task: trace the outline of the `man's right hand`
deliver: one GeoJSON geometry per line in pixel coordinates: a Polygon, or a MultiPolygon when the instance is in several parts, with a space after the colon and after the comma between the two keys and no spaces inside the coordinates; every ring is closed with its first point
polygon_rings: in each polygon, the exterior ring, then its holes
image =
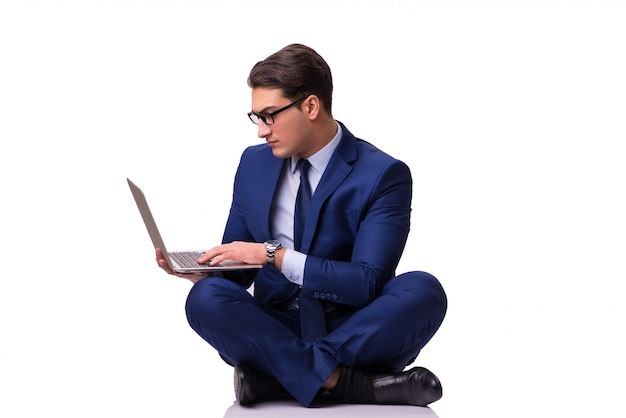
{"type": "Polygon", "coordinates": [[[162,253],[161,249],[157,248],[156,251],[156,260],[159,267],[163,269],[166,273],[182,278],[189,280],[193,283],[195,283],[201,280],[210,276],[210,273],[179,273],[172,270],[169,266],[162,253]]]}

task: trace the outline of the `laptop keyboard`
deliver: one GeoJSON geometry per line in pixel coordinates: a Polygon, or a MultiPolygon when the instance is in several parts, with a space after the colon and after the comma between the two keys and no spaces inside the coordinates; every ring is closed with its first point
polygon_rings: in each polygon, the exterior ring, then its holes
{"type": "Polygon", "coordinates": [[[190,251],[188,252],[174,252],[169,254],[172,259],[180,266],[186,268],[195,268],[199,266],[207,266],[205,265],[199,264],[195,261],[204,253],[202,252],[196,252],[190,251]]]}

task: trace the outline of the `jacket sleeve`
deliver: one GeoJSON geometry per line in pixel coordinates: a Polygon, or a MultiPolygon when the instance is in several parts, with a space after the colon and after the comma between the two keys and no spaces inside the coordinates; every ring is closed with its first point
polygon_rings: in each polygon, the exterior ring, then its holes
{"type": "MultiPolygon", "coordinates": [[[[254,238],[247,225],[246,220],[241,207],[241,203],[242,194],[238,192],[238,180],[241,167],[241,161],[240,165],[235,176],[231,206],[222,239],[222,243],[227,243],[235,241],[254,241],[254,238]]],[[[250,270],[232,271],[223,272],[223,276],[228,279],[238,283],[248,289],[252,284],[258,272],[255,268],[250,270]]]]}
{"type": "Polygon", "coordinates": [[[308,254],[302,291],[306,296],[354,307],[364,307],[380,294],[383,287],[394,275],[409,233],[412,191],[412,181],[409,167],[399,160],[388,159],[379,170],[373,169],[371,164],[361,164],[360,169],[355,169],[344,183],[349,185],[337,190],[328,205],[319,223],[314,244],[308,254]]]}

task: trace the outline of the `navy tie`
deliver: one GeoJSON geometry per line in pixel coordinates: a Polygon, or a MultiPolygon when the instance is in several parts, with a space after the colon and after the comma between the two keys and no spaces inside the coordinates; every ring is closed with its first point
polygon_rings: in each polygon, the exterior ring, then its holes
{"type": "MultiPolygon", "coordinates": [[[[321,302],[313,298],[305,297],[300,294],[299,301],[302,336],[303,340],[312,342],[315,338],[326,335],[325,317],[324,308],[321,302]]],[[[294,246],[295,250],[299,251],[301,247],[302,237],[307,213],[312,196],[308,173],[311,166],[307,159],[301,159],[298,163],[300,174],[300,184],[296,199],[294,221],[294,246]]]]}
{"type": "Polygon", "coordinates": [[[308,172],[311,166],[308,160],[302,159],[298,161],[297,166],[300,172],[300,184],[296,198],[294,226],[294,250],[299,251],[301,247],[302,236],[305,223],[306,217],[312,194],[309,180],[308,179],[308,172]]]}

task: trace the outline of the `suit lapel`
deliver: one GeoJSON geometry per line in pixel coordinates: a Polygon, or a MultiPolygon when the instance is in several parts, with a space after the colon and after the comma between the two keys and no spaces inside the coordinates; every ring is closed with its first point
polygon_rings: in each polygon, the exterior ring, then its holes
{"type": "Polygon", "coordinates": [[[259,217],[257,218],[261,223],[261,228],[264,236],[270,237],[270,227],[271,211],[272,205],[277,189],[280,180],[283,167],[286,160],[273,157],[264,164],[264,170],[265,174],[261,177],[263,180],[260,189],[259,198],[257,202],[259,217]]]}
{"type": "Polygon", "coordinates": [[[318,222],[322,206],[331,195],[340,185],[346,178],[352,170],[351,164],[357,157],[357,147],[355,138],[342,123],[342,130],[343,132],[341,141],[330,160],[315,191],[311,201],[303,233],[301,250],[305,253],[309,250],[318,222]]]}

